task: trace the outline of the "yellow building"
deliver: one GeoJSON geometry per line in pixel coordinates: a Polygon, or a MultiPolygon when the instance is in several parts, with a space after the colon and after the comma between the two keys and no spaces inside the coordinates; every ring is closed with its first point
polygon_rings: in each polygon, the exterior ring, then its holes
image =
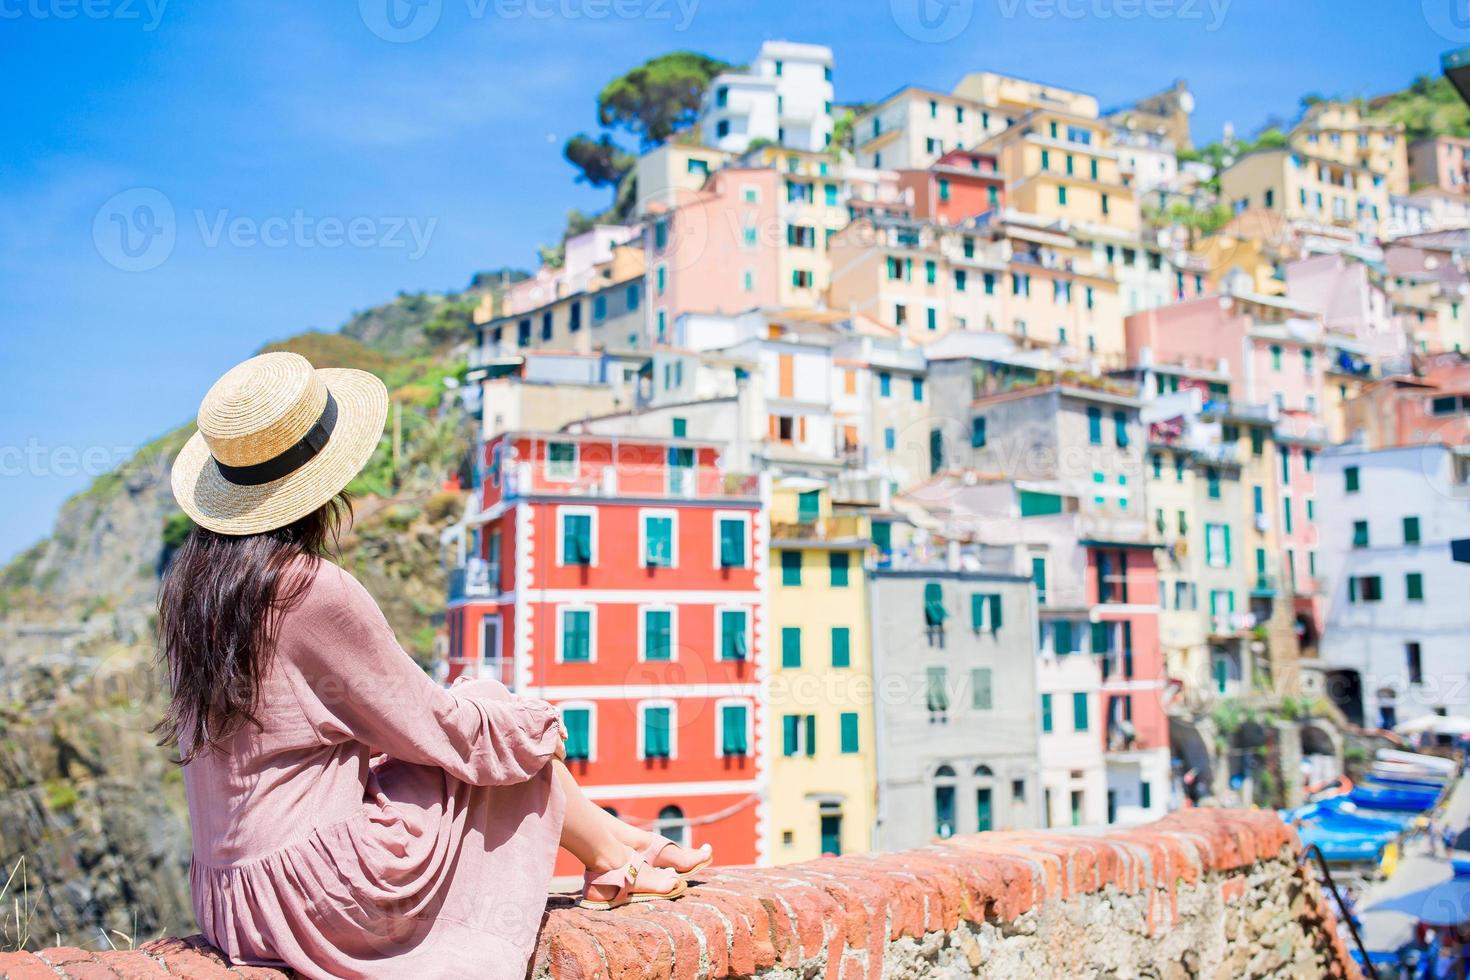
{"type": "Polygon", "coordinates": [[[1094,118],[1051,109],[1037,109],[1027,114],[1013,127],[983,143],[978,150],[998,154],[1001,172],[1007,176],[1007,207],[1022,212],[1079,223],[1100,225],[1136,234],[1141,218],[1133,189],[1122,182],[1116,152],[1109,148],[1110,133],[1107,125],[1094,118]]]}
{"type": "Polygon", "coordinates": [[[1322,102],[1313,105],[1288,135],[1291,146],[1310,156],[1355,167],[1364,167],[1384,177],[1389,194],[1403,195],[1409,192],[1410,170],[1404,124],[1389,120],[1366,117],[1354,103],[1322,102]]]}
{"type": "Polygon", "coordinates": [[[797,150],[773,144],[750,151],[742,159],[742,166],[774,170],[781,174],[779,200],[775,203],[781,221],[780,228],[757,228],[760,245],[775,250],[780,306],[811,307],[817,304],[831,280],[830,239],[850,221],[847,206],[848,192],[842,163],[831,154],[797,150]]]}
{"type": "Polygon", "coordinates": [[[1220,174],[1221,197],[1239,212],[1253,207],[1280,213],[1287,218],[1352,229],[1362,238],[1376,238],[1390,214],[1388,179],[1368,167],[1309,154],[1288,147],[1249,152],[1220,174]]]}
{"type": "Polygon", "coordinates": [[[640,216],[681,206],[691,200],[696,192],[702,188],[710,173],[725,165],[732,155],[713,147],[671,141],[660,145],[639,157],[636,166],[637,211],[640,216]]]}
{"type": "Polygon", "coordinates": [[[791,478],[776,483],[771,504],[770,575],[767,643],[772,662],[769,707],[771,860],[776,864],[805,861],[826,853],[860,853],[871,847],[877,801],[872,670],[864,557],[870,533],[866,516],[834,513],[828,488],[815,480],[791,478]]]}
{"type": "Polygon", "coordinates": [[[991,72],[973,72],[965,75],[955,87],[953,95],[1011,114],[1011,119],[1018,119],[1032,110],[1047,108],[1058,109],[1074,115],[1094,119],[1098,117],[1098,103],[1095,97],[1059,87],[991,72]]]}

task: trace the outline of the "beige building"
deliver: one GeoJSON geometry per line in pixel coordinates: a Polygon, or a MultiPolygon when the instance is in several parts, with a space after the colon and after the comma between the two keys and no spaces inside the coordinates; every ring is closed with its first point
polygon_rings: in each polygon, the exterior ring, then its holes
{"type": "Polygon", "coordinates": [[[516,309],[482,303],[475,316],[478,349],[491,356],[509,352],[535,349],[586,352],[615,347],[639,347],[645,334],[644,251],[641,241],[612,246],[607,260],[593,264],[585,275],[575,280],[549,280],[543,285],[548,297],[537,306],[516,309]]]}
{"type": "Polygon", "coordinates": [[[964,97],[911,86],[898,91],[856,117],[853,130],[856,160],[861,167],[889,169],[921,169],[927,167],[949,150],[973,148],[1004,129],[1012,120],[1003,112],[964,97]]]}
{"type": "Polygon", "coordinates": [[[965,75],[955,87],[953,94],[996,109],[1017,121],[1029,111],[1048,108],[1094,119],[1098,117],[1098,104],[1095,97],[1055,86],[991,72],[974,72],[965,75]]]}
{"type": "Polygon", "coordinates": [[[1116,150],[1110,148],[1111,131],[1106,124],[1088,117],[1051,109],[1037,109],[1019,119],[1016,125],[982,145],[980,150],[996,154],[1007,180],[1006,196],[1009,207],[1020,212],[1064,220],[1068,222],[1100,225],[1135,234],[1140,226],[1140,213],[1133,189],[1122,182],[1116,150]]]}
{"type": "Polygon", "coordinates": [[[1239,212],[1253,207],[1279,213],[1290,220],[1313,221],[1353,230],[1364,240],[1375,239],[1391,214],[1387,177],[1367,166],[1310,155],[1297,149],[1281,148],[1250,152],[1220,174],[1221,196],[1239,212]]]}
{"type": "Polygon", "coordinates": [[[731,154],[712,147],[669,141],[638,157],[636,169],[637,214],[641,216],[677,207],[688,200],[703,187],[710,174],[730,160],[731,154]]]}
{"type": "Polygon", "coordinates": [[[1367,116],[1353,103],[1321,102],[1312,106],[1288,136],[1291,146],[1307,156],[1356,168],[1362,168],[1384,177],[1389,193],[1402,195],[1408,193],[1410,181],[1409,156],[1402,123],[1367,116]]]}

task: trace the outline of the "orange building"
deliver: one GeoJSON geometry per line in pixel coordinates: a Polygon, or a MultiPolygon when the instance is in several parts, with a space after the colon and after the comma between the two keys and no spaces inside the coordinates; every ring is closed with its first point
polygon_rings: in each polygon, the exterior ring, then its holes
{"type": "MultiPolygon", "coordinates": [[[[763,862],[764,717],[757,691],[764,671],[764,582],[768,534],[759,479],[731,476],[722,471],[716,444],[691,440],[558,434],[505,433],[487,444],[468,560],[452,577],[448,612],[450,677],[495,676],[517,692],[557,704],[568,730],[568,764],[593,800],[628,820],[694,846],[712,842],[723,864],[763,862]]],[[[573,875],[578,865],[563,853],[556,872],[573,875]]]]}

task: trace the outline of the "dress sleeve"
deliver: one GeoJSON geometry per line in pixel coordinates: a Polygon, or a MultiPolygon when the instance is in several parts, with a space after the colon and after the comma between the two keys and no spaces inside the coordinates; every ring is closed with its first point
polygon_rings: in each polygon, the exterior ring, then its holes
{"type": "Polygon", "coordinates": [[[317,733],[330,744],[354,739],[397,760],[438,767],[465,783],[484,786],[521,783],[539,772],[553,756],[560,739],[558,715],[548,702],[513,695],[498,699],[456,693],[439,686],[402,650],[377,604],[355,578],[323,561],[302,605],[289,614],[297,623],[290,651],[308,688],[303,705],[317,733]]]}

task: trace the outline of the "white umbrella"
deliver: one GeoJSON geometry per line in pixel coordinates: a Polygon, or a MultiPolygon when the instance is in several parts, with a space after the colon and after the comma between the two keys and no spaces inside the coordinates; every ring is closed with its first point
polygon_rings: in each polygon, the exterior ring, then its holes
{"type": "Polygon", "coordinates": [[[1409,734],[1430,733],[1446,735],[1461,735],[1470,734],[1470,718],[1462,716],[1445,716],[1430,714],[1403,723],[1396,727],[1395,731],[1401,734],[1409,734]]]}

